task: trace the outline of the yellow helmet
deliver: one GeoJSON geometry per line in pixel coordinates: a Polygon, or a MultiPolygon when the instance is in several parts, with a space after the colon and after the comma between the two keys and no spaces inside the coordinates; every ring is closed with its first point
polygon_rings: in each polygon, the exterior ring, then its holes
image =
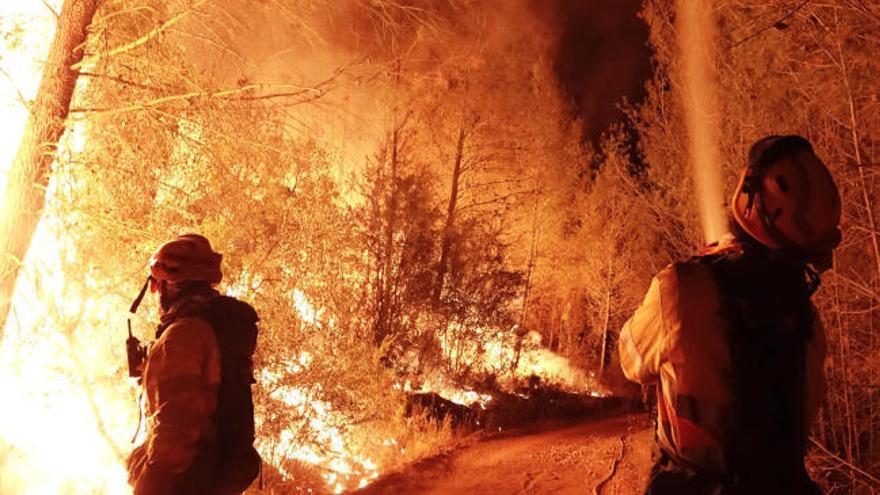
{"type": "Polygon", "coordinates": [[[760,140],[750,148],[748,166],[744,170],[731,202],[732,215],[739,226],[757,241],[770,248],[780,250],[791,249],[813,257],[827,256],[840,242],[842,236],[838,227],[841,214],[841,206],[839,192],[828,169],[816,155],[809,141],[799,135],[779,136],[773,135],[760,140]]]}

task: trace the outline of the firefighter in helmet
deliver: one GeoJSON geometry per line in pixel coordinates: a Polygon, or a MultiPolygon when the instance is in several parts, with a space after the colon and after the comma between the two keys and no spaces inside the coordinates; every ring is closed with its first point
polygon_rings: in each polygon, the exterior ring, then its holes
{"type": "Polygon", "coordinates": [[[622,328],[618,347],[624,376],[643,385],[657,385],[657,401],[655,461],[646,494],[813,494],[821,492],[808,476],[803,462],[808,432],[826,392],[823,365],[827,346],[820,322],[810,298],[819,285],[819,273],[831,267],[831,253],[839,243],[840,197],[831,175],[806,139],[799,136],[768,136],[754,144],[730,205],[732,235],[706,254],[667,267],[654,277],[644,301],[622,328]]]}
{"type": "Polygon", "coordinates": [[[219,294],[211,287],[222,281],[221,255],[213,251],[208,240],[201,235],[187,234],[163,244],[150,259],[149,287],[158,297],[161,321],[146,358],[142,376],[147,422],[147,436],[145,442],[134,450],[129,459],[129,481],[134,487],[134,495],[209,494],[207,486],[216,469],[217,457],[211,448],[216,432],[212,418],[217,402],[217,390],[221,380],[221,357],[212,327],[200,314],[205,305],[219,294]]]}

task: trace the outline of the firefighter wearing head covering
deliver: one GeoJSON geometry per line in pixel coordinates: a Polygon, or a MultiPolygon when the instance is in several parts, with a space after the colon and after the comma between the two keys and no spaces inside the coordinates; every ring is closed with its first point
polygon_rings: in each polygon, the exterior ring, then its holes
{"type": "Polygon", "coordinates": [[[216,469],[216,457],[211,448],[216,432],[212,417],[217,403],[217,390],[221,380],[220,351],[210,324],[201,316],[206,305],[219,294],[211,287],[221,281],[221,255],[213,251],[208,240],[200,235],[188,234],[163,244],[150,259],[150,290],[158,295],[161,317],[155,341],[148,350],[142,375],[147,423],[147,436],[145,442],[133,451],[129,461],[129,481],[134,487],[134,495],[211,494],[207,486],[216,469]]]}
{"type": "Polygon", "coordinates": [[[809,299],[820,283],[818,274],[831,266],[831,252],[839,243],[840,198],[832,177],[807,140],[798,136],[770,136],[759,141],[750,149],[749,160],[731,201],[733,237],[704,255],[666,267],[653,280],[643,302],[620,331],[619,352],[624,376],[643,385],[657,385],[656,456],[647,493],[819,494],[819,490],[806,473],[803,462],[808,432],[826,392],[823,368],[826,346],[822,326],[809,299]]]}

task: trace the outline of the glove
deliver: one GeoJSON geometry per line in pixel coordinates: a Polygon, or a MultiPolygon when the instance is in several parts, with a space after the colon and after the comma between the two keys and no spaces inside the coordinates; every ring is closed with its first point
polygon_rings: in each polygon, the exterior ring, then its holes
{"type": "Polygon", "coordinates": [[[141,476],[146,466],[147,456],[147,446],[145,442],[134,449],[129,456],[127,460],[128,483],[133,486],[141,476]]]}
{"type": "Polygon", "coordinates": [[[176,494],[176,490],[179,479],[178,475],[166,471],[154,465],[148,464],[134,485],[134,495],[172,495],[176,494]]]}

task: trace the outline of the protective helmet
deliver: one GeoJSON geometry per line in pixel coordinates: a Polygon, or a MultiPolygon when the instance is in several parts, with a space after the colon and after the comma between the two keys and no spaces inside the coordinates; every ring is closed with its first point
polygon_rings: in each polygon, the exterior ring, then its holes
{"type": "Polygon", "coordinates": [[[790,249],[810,255],[827,255],[840,243],[841,234],[838,228],[841,214],[840,196],[832,177],[825,165],[816,155],[809,141],[799,136],[774,136],[761,139],[750,148],[749,163],[742,175],[731,202],[731,208],[734,219],[743,230],[759,242],[773,249],[790,249]]]}
{"type": "Polygon", "coordinates": [[[186,234],[164,243],[150,259],[149,265],[152,278],[157,281],[165,280],[176,283],[188,281],[202,281],[213,285],[219,283],[222,279],[221,265],[222,255],[213,251],[207,238],[197,234],[186,234]]]}

